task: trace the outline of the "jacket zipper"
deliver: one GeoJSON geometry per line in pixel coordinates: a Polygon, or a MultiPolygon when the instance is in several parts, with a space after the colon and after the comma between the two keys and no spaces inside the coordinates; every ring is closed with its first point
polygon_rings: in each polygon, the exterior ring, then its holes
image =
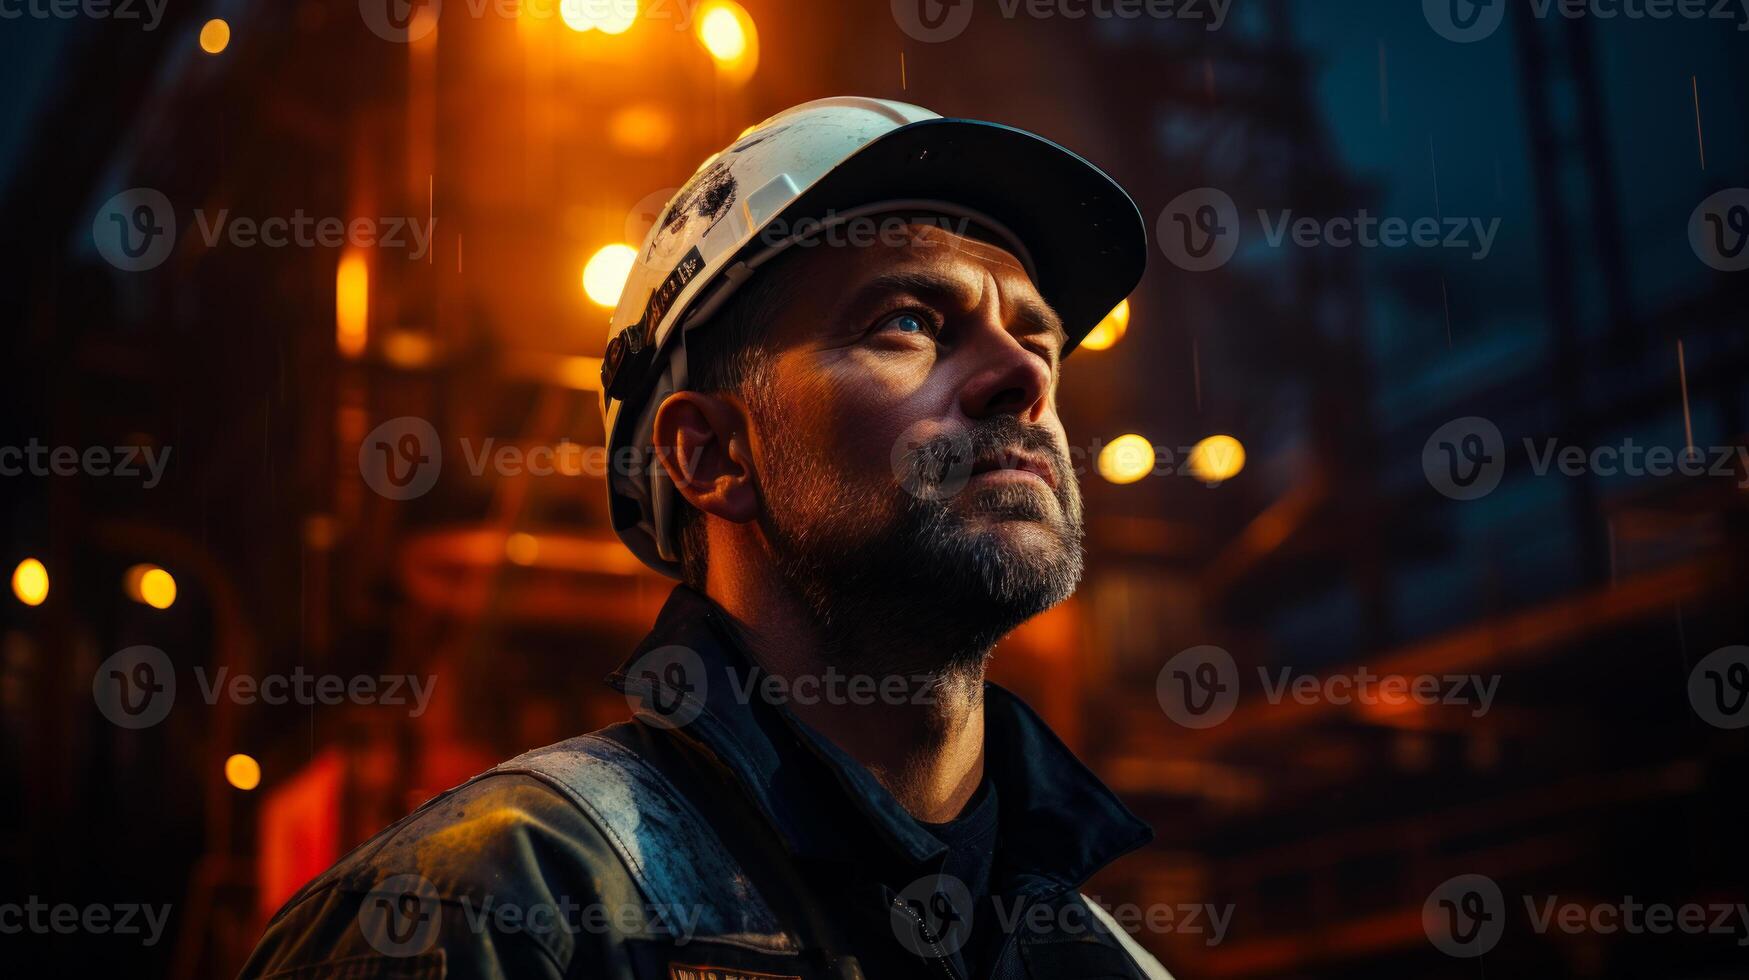
{"type": "Polygon", "coordinates": [[[934,954],[934,961],[949,980],[961,980],[952,967],[951,962],[946,953],[936,941],[930,938],[930,931],[923,917],[896,896],[893,900],[893,907],[905,913],[919,926],[919,936],[923,937],[934,954]]]}

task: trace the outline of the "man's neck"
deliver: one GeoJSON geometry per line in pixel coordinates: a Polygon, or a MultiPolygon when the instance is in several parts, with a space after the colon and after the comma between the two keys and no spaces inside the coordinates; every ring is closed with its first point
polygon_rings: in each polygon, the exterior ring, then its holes
{"type": "Polygon", "coordinates": [[[955,650],[925,650],[889,622],[883,629],[836,629],[830,641],[800,598],[764,575],[720,572],[713,562],[706,591],[730,615],[749,654],[763,670],[784,680],[787,691],[797,692],[797,680],[808,679],[786,706],[800,719],[867,768],[914,818],[932,824],[956,818],[975,794],[983,777],[984,735],[983,658],[955,650]],[[962,665],[943,672],[920,669],[912,673],[886,666],[870,671],[857,664],[953,663],[962,665]]]}

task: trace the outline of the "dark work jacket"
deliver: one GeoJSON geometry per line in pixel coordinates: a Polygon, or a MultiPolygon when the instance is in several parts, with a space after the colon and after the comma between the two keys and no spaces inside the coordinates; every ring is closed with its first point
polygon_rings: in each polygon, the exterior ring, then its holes
{"type": "Polygon", "coordinates": [[[996,784],[999,813],[990,902],[970,908],[937,878],[946,850],[860,765],[760,692],[757,671],[714,602],[679,586],[638,652],[608,680],[638,705],[635,720],[525,754],[450,790],[364,843],[290,899],[273,919],[241,975],[248,978],[383,977],[573,977],[591,980],[770,980],[774,978],[961,978],[956,948],[976,915],[997,915],[1000,929],[974,960],[985,976],[1004,978],[1159,978],[1167,973],[1077,889],[1094,871],[1148,841],[1152,834],[1061,743],[1027,706],[994,684],[986,687],[986,777],[996,784]]]}

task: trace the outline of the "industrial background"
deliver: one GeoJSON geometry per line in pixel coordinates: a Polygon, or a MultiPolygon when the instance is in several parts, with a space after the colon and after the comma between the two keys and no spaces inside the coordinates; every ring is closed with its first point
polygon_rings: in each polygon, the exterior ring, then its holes
{"type": "Polygon", "coordinates": [[[1742,907],[1749,894],[1743,833],[1749,753],[1749,517],[1743,449],[1749,414],[1749,13],[1708,3],[1662,19],[1515,0],[1229,0],[1166,4],[767,0],[230,0],[123,4],[0,2],[3,387],[0,704],[0,973],[231,977],[279,903],[350,847],[435,793],[511,754],[625,718],[628,705],[598,682],[641,637],[669,588],[621,549],[606,525],[597,373],[626,251],[699,163],[776,110],[828,94],[876,95],[1035,130],[1079,151],[1129,188],[1159,237],[1140,288],[1066,365],[1061,397],[1088,502],[1089,572],[1078,595],[999,646],[994,675],[1029,699],[1159,835],[1086,889],[1106,901],[1229,910],[1226,929],[1151,928],[1136,937],[1181,977],[1749,977],[1749,920],[1695,930],[1538,926],[1531,905],[1742,907]],[[1457,875],[1484,875],[1501,889],[1503,932],[1478,956],[1449,954],[1426,912],[1457,875]],[[1268,697],[1282,671],[1296,678],[1471,677],[1492,701],[1268,697]],[[1279,224],[1362,214],[1472,228],[1470,246],[1349,244],[1279,224]],[[28,926],[26,905],[170,907],[157,942],[103,928],[28,926]],[[406,691],[266,701],[234,679],[413,678],[406,691]],[[1239,683],[1217,718],[1187,715],[1173,693],[1183,650],[1239,683]],[[1178,233],[1237,230],[1208,262],[1178,233]],[[1705,460],[1700,472],[1659,471],[1653,451],[1705,460]],[[174,692],[126,689],[168,661],[174,692]],[[291,226],[276,246],[237,221],[291,226]],[[422,466],[410,484],[375,456],[422,466]]]}

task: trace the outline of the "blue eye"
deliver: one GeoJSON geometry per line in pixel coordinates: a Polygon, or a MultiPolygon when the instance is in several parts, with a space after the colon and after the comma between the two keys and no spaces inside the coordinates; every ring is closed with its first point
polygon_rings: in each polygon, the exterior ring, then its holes
{"type": "Polygon", "coordinates": [[[900,313],[889,318],[887,322],[896,327],[899,332],[910,334],[925,334],[930,332],[930,325],[922,318],[912,313],[900,313]]]}

